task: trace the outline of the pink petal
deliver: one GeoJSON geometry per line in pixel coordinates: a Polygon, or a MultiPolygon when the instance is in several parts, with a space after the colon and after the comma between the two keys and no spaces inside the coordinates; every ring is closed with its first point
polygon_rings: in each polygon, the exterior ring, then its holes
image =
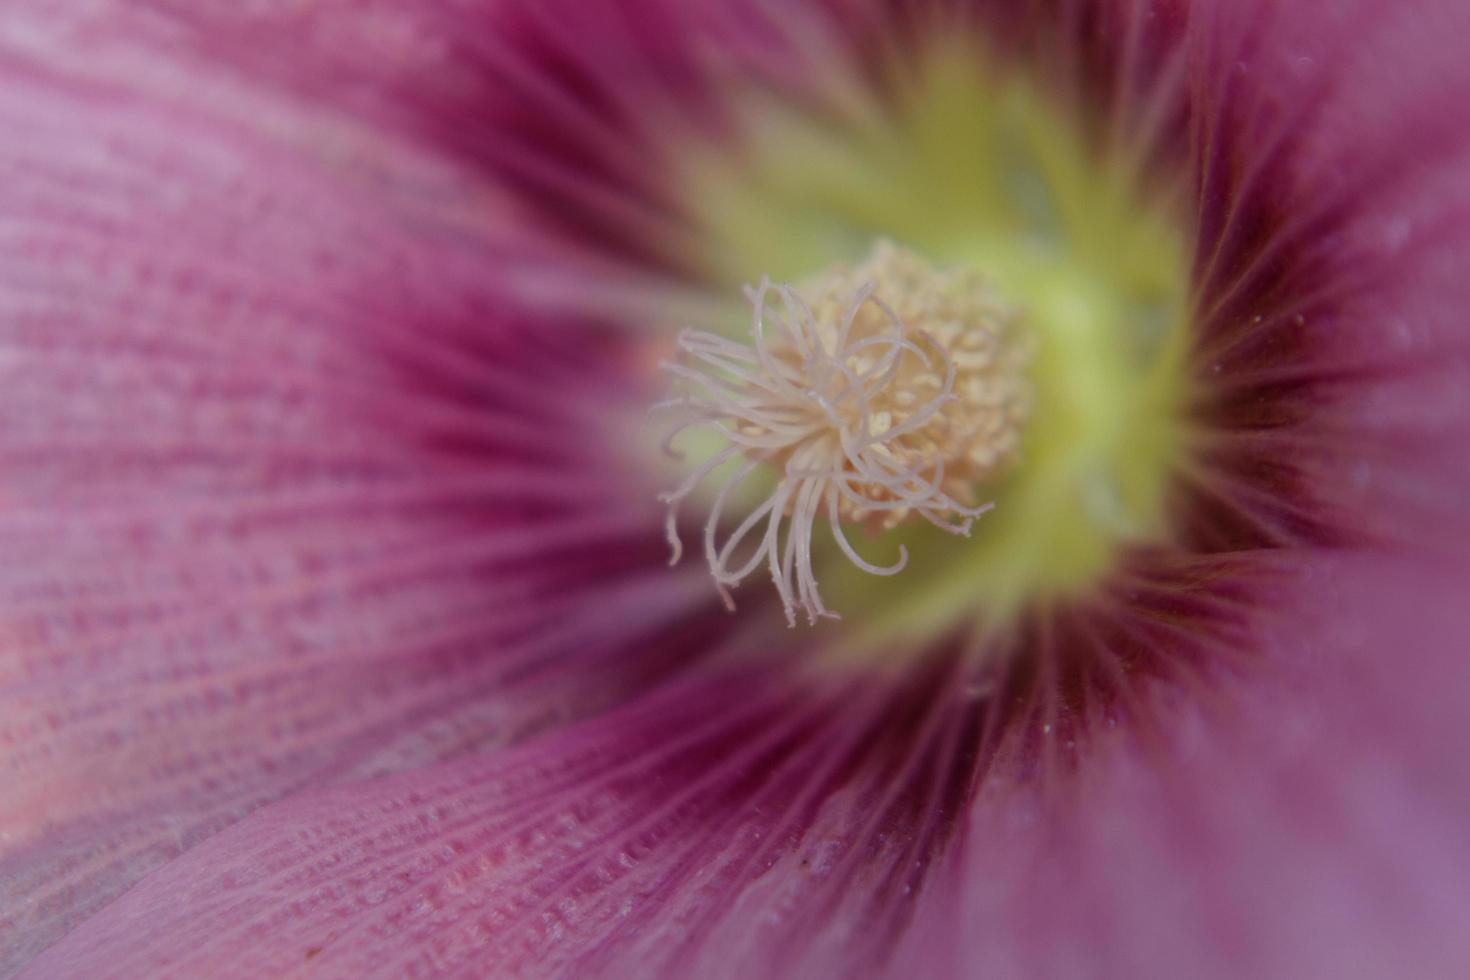
{"type": "Polygon", "coordinates": [[[306,965],[333,975],[792,975],[853,975],[881,961],[904,924],[965,784],[951,780],[969,712],[934,710],[954,676],[934,670],[906,685],[829,677],[813,683],[766,663],[757,669],[674,684],[620,712],[534,741],[517,750],[297,798],[266,808],[173,861],[37,959],[28,975],[111,973],[231,976],[278,975],[306,965]]]}
{"type": "Polygon", "coordinates": [[[527,215],[627,266],[633,251],[655,251],[674,264],[679,230],[657,201],[667,181],[658,154],[643,137],[652,123],[638,94],[640,85],[690,92],[690,52],[670,39],[665,24],[678,18],[661,4],[643,6],[634,18],[605,6],[522,4],[500,0],[430,0],[412,5],[383,0],[333,0],[323,3],[265,0],[242,4],[180,0],[98,0],[59,6],[50,0],[18,0],[0,27],[0,41],[49,68],[111,88],[124,79],[128,88],[171,107],[192,109],[294,137],[319,153],[348,158],[365,171],[388,167],[400,181],[409,167],[426,205],[467,226],[491,220],[519,241],[511,259],[521,263],[534,242],[527,215]],[[583,77],[577,57],[595,36],[597,73],[583,77]],[[532,51],[513,42],[533,35],[532,51]]]}
{"type": "Polygon", "coordinates": [[[1249,5],[1223,5],[1217,19],[1232,22],[1238,9],[1250,24],[1226,35],[1207,86],[1225,93],[1224,130],[1205,139],[1201,196],[1202,339],[1196,357],[1211,435],[1216,495],[1280,531],[1275,544],[1312,540],[1392,542],[1457,554],[1470,540],[1462,495],[1470,482],[1470,457],[1456,449],[1470,439],[1470,336],[1463,313],[1470,299],[1470,64],[1446,39],[1470,31],[1470,8],[1450,0],[1386,4],[1365,2],[1281,5],[1252,20],[1249,5]],[[1252,31],[1250,42],[1229,38],[1252,31]]]}
{"type": "Polygon", "coordinates": [[[0,693],[0,963],[21,962],[153,867],[262,803],[297,789],[414,766],[494,744],[619,701],[695,636],[680,628],[708,599],[702,583],[666,572],[657,513],[604,428],[631,399],[619,346],[600,328],[537,320],[506,298],[489,275],[501,251],[375,173],[359,174],[243,124],[171,107],[5,55],[0,103],[0,214],[0,693]]]}
{"type": "Polygon", "coordinates": [[[1001,771],[978,791],[955,871],[910,936],[900,970],[911,975],[1091,977],[1460,977],[1470,972],[1464,924],[1470,914],[1470,771],[1460,750],[1470,695],[1465,512],[1470,375],[1464,308],[1470,300],[1470,100],[1470,70],[1449,39],[1470,31],[1470,12],[1460,3],[1288,5],[1274,12],[1261,49],[1223,47],[1220,71],[1262,95],[1269,120],[1291,124],[1284,163],[1252,157],[1282,134],[1251,127],[1258,101],[1241,110],[1247,122],[1226,146],[1241,153],[1203,200],[1248,201],[1252,174],[1286,171],[1276,227],[1216,226],[1222,250],[1236,233],[1249,245],[1204,296],[1228,290],[1231,276],[1248,276],[1237,305],[1214,320],[1201,357],[1219,356],[1238,439],[1257,440],[1255,462],[1231,487],[1282,509],[1263,512],[1289,530],[1289,509],[1334,522],[1342,538],[1392,540],[1395,550],[1319,553],[1292,547],[1275,552],[1288,577],[1247,600],[1251,640],[1220,653],[1203,686],[1162,680],[1141,691],[1138,712],[1157,720],[1148,730],[1122,726],[1083,748],[1073,777],[1018,784],[1001,771]],[[1252,265],[1249,257],[1285,233],[1306,235],[1298,262],[1252,265]],[[1275,314],[1275,303],[1306,281],[1328,290],[1304,318],[1275,314]],[[1308,507],[1285,476],[1304,477],[1312,491],[1308,507]],[[1443,560],[1410,560],[1403,546],[1444,555],[1443,560]]]}
{"type": "Polygon", "coordinates": [[[1462,928],[1470,909],[1470,853],[1463,830],[1470,819],[1470,768],[1464,756],[1464,706],[1470,698],[1470,662],[1463,654],[1470,621],[1463,597],[1464,568],[1322,554],[1285,590],[1280,614],[1259,632],[1260,654],[1271,666],[1256,676],[1222,684],[1218,698],[1202,705],[1161,684],[1148,697],[1168,726],[1153,739],[1119,728],[1083,755],[1075,781],[1049,792],[1000,779],[981,787],[961,849],[960,875],[927,906],[931,914],[910,935],[909,975],[1092,977],[1459,977],[1470,971],[1470,945],[1462,928]]]}
{"type": "Polygon", "coordinates": [[[1459,743],[1469,673],[1459,643],[1470,623],[1457,597],[1463,569],[1321,553],[1282,580],[1282,605],[1254,634],[1272,668],[1239,680],[1220,675],[1219,697],[1201,703],[1162,682],[1140,693],[1168,727],[1151,735],[1124,725],[1098,736],[1071,777],[1040,779],[1022,755],[996,754],[969,810],[954,872],[926,885],[966,796],[975,711],[947,671],[928,672],[905,687],[828,677],[815,685],[764,663],[747,672],[676,683],[618,712],[500,754],[309,795],[268,807],[174,860],[41,956],[27,975],[87,975],[104,967],[123,975],[274,975],[305,964],[340,975],[462,974],[655,976],[866,975],[884,971],[896,943],[905,944],[891,972],[901,976],[1337,976],[1363,965],[1367,975],[1453,976],[1470,958],[1454,927],[1470,900],[1462,827],[1470,809],[1470,768],[1442,747],[1459,743]],[[1417,642],[1411,663],[1383,655],[1411,631],[1417,642]]]}

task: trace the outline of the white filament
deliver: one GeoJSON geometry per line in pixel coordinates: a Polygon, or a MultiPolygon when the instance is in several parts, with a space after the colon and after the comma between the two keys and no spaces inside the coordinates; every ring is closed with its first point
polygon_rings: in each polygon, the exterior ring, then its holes
{"type": "MultiPolygon", "coordinates": [[[[991,447],[987,458],[1007,458],[1014,442],[1014,426],[999,425],[956,394],[957,367],[945,343],[963,335],[968,343],[1000,344],[1001,328],[993,317],[976,325],[957,323],[947,295],[928,291],[921,260],[884,242],[868,265],[876,275],[853,286],[849,273],[834,276],[816,311],[793,287],[763,280],[745,293],[752,306],[750,346],[705,331],[683,330],[677,338],[678,359],[660,364],[682,390],[657,407],[676,416],[663,448],[677,457],[671,442],[684,430],[705,428],[727,444],[661,499],[669,505],[666,528],[674,563],[683,552],[677,529],[677,506],[726,463],[734,468],[715,491],[703,532],[705,558],[720,596],[733,608],[730,591],[764,563],[792,626],[800,608],[810,623],[837,616],[823,605],[814,572],[812,536],[822,516],[838,549],[855,567],[874,575],[894,575],[905,567],[909,554],[901,545],[895,563],[880,566],[861,557],[849,541],[842,524],[878,520],[890,526],[914,514],[951,533],[968,535],[973,519],[990,508],[960,502],[978,472],[975,449],[984,432],[999,431],[1009,442],[991,447]],[[725,511],[738,489],[765,463],[779,475],[772,490],[720,540],[725,511]],[[942,339],[907,322],[877,291],[895,284],[944,314],[942,339]],[[836,288],[849,298],[845,310],[831,302],[836,288]]],[[[999,379],[1004,418],[1019,423],[1025,383],[1012,376],[999,379]]],[[[991,315],[996,307],[986,294],[962,309],[991,315]]],[[[1018,358],[996,357],[1002,366],[1020,363],[1018,358]]]]}

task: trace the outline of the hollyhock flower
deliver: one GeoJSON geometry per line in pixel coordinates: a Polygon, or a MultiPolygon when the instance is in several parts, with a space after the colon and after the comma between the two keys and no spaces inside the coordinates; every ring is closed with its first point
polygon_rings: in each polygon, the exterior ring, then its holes
{"type": "Polygon", "coordinates": [[[1470,487],[1470,69],[1460,51],[1470,12],[1459,0],[1031,0],[351,0],[13,2],[0,25],[0,972],[29,976],[1464,976],[1470,969],[1470,771],[1460,750],[1470,689],[1466,492],[1470,487]],[[702,535],[703,554],[667,567],[667,503],[676,539],[702,535]]]}

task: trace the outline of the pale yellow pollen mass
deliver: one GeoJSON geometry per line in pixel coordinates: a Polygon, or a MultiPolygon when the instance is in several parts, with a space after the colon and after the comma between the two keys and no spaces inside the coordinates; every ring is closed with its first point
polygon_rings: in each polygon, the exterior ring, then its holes
{"type": "Polygon", "coordinates": [[[988,508],[976,505],[978,488],[1015,464],[1031,399],[1026,374],[1032,350],[1017,313],[999,299],[978,271],[940,268],[890,242],[879,242],[859,265],[838,265],[800,286],[762,284],[747,291],[753,310],[750,344],[695,330],[680,334],[678,360],[662,366],[679,381],[680,394],[661,405],[679,415],[666,446],[684,429],[705,426],[728,443],[663,500],[669,503],[668,533],[676,562],[681,551],[675,508],[713,471],[737,457],[745,461],[716,493],[704,529],[706,559],[721,595],[764,564],[792,621],[801,607],[811,622],[833,615],[818,594],[812,560],[812,534],[818,518],[824,518],[838,547],[855,565],[876,575],[896,574],[908,560],[904,549],[893,566],[876,566],[856,555],[842,525],[862,523],[885,529],[919,517],[957,534],[969,534],[972,520],[988,508]],[[721,543],[718,533],[733,489],[764,466],[779,474],[774,490],[721,543]]]}
{"type": "MultiPolygon", "coordinates": [[[[887,242],[879,242],[868,259],[856,266],[837,266],[797,290],[811,308],[813,320],[825,343],[833,343],[848,314],[855,313],[846,344],[893,336],[896,317],[908,339],[931,357],[930,364],[911,354],[900,358],[895,375],[869,399],[870,431],[877,437],[906,424],[946,386],[945,372],[952,364],[954,377],[949,389],[954,396],[911,432],[875,448],[904,468],[915,467],[931,478],[943,467],[939,488],[951,499],[973,504],[977,486],[993,479],[1015,461],[1030,400],[1025,373],[1031,354],[1013,311],[998,299],[982,275],[970,269],[938,269],[917,255],[887,242]],[[875,300],[853,308],[854,300],[869,288],[875,300]]],[[[847,360],[854,372],[862,376],[886,352],[878,344],[847,360]]],[[[845,520],[861,521],[876,513],[845,497],[838,511],[845,520]]],[[[912,515],[910,507],[879,513],[881,526],[893,528],[912,515]]],[[[863,486],[874,501],[900,499],[881,484],[863,486]]]]}

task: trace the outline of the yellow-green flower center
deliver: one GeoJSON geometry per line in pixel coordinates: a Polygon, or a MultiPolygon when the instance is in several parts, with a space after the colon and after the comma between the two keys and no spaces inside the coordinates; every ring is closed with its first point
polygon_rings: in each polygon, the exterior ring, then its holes
{"type": "MultiPolygon", "coordinates": [[[[846,566],[834,547],[812,557],[832,606],[864,610],[862,636],[876,640],[898,633],[930,632],[964,615],[1007,617],[1029,603],[1086,589],[1107,574],[1127,546],[1164,538],[1169,474],[1182,445],[1183,361],[1188,294],[1188,239],[1168,193],[1145,185],[1126,153],[1099,153],[1083,134],[1080,119],[1020,73],[989,70],[977,46],[936,46],[894,100],[849,100],[845,117],[819,116],[754,91],[745,96],[742,137],[731,146],[690,148],[683,184],[687,206],[698,216],[707,251],[700,257],[710,277],[731,287],[763,277],[801,283],[841,259],[859,260],[877,239],[892,238],[943,266],[974,269],[1022,312],[1036,349],[1030,370],[1031,416],[1021,435],[1020,463],[987,495],[996,505],[967,539],[908,524],[892,532],[913,558],[902,577],[874,579],[846,566]]],[[[732,304],[729,336],[747,330],[740,310],[732,304]]]]}

